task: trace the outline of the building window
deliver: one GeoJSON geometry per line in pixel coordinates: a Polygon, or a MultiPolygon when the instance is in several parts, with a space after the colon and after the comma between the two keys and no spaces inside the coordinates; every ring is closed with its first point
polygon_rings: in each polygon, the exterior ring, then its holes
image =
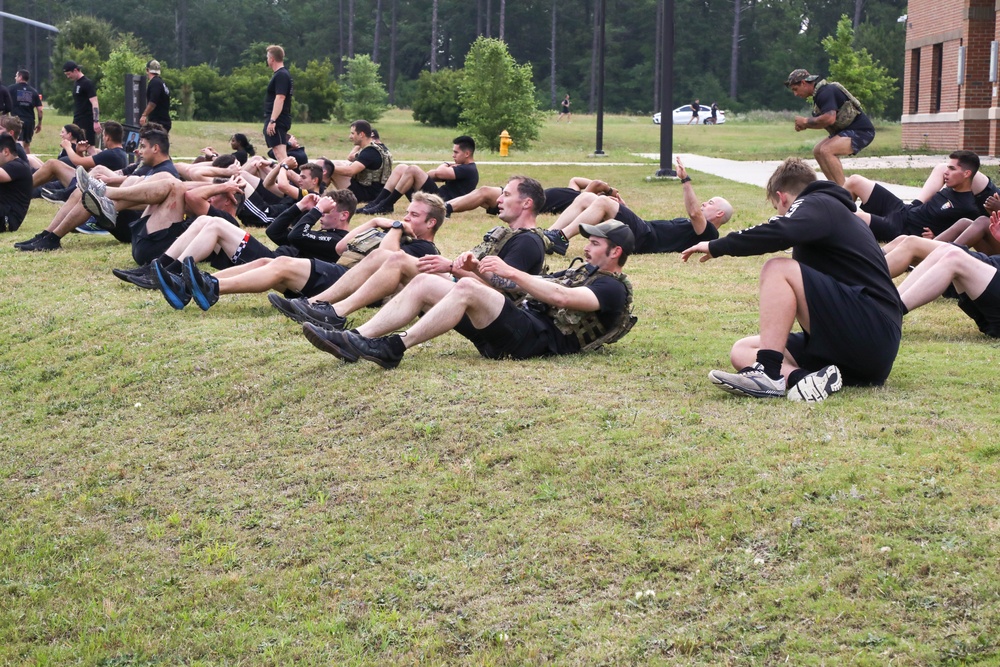
{"type": "Polygon", "coordinates": [[[931,104],[930,113],[939,113],[941,109],[942,87],[943,51],[943,43],[933,45],[932,59],[931,104]]]}
{"type": "Polygon", "coordinates": [[[911,61],[909,94],[909,114],[917,114],[919,111],[920,85],[920,76],[921,52],[920,48],[911,49],[911,61]]]}

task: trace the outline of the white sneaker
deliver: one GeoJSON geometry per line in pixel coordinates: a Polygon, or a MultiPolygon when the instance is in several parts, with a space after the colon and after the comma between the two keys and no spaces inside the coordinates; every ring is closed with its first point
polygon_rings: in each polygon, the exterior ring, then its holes
{"type": "Polygon", "coordinates": [[[785,396],[786,392],[785,380],[783,377],[777,380],[772,379],[765,373],[761,364],[755,362],[753,365],[745,368],[736,373],[714,370],[709,373],[709,378],[716,386],[730,393],[758,398],[780,398],[785,396]]]}
{"type": "Polygon", "coordinates": [[[830,365],[820,370],[809,374],[804,377],[787,392],[787,399],[794,401],[820,402],[824,400],[842,388],[842,378],[838,366],[830,365]]]}

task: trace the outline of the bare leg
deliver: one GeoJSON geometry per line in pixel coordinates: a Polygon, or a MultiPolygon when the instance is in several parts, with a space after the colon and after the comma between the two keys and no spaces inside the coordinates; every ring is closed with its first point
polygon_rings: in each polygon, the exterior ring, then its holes
{"type": "Polygon", "coordinates": [[[996,274],[994,267],[971,256],[961,249],[950,244],[943,245],[930,254],[904,282],[899,288],[901,299],[908,310],[913,310],[939,297],[945,292],[949,285],[953,284],[959,293],[966,293],[971,299],[980,297],[996,274]]]}
{"type": "Polygon", "coordinates": [[[814,147],[814,155],[824,174],[828,180],[842,186],[845,182],[841,160],[841,156],[851,155],[853,151],[850,138],[840,136],[833,136],[822,140],[814,147]]]}
{"type": "Polygon", "coordinates": [[[220,270],[212,275],[218,279],[235,277],[243,273],[264,267],[274,261],[274,258],[260,258],[249,263],[232,266],[225,269],[220,270]]]}
{"type": "Polygon", "coordinates": [[[894,278],[904,273],[909,266],[920,263],[935,250],[941,246],[943,242],[916,236],[900,236],[892,242],[893,247],[885,255],[890,274],[894,278]]]}
{"type": "Polygon", "coordinates": [[[243,240],[246,232],[221,218],[202,216],[206,221],[200,231],[192,238],[187,239],[185,245],[181,246],[182,240],[191,229],[186,230],[165,253],[178,260],[182,260],[189,256],[193,257],[196,262],[202,261],[209,257],[212,253],[220,250],[230,256],[234,254],[236,249],[243,240]]]}
{"type": "MultiPolygon", "coordinates": [[[[855,200],[860,199],[862,203],[867,202],[873,191],[876,182],[870,179],[855,174],[845,179],[844,186],[851,194],[855,200]]],[[[869,218],[866,222],[871,222],[869,218]]]]}
{"type": "Polygon", "coordinates": [[[75,175],[75,170],[70,166],[56,159],[49,159],[32,175],[32,183],[33,187],[39,187],[53,180],[57,180],[61,183],[63,187],[66,187],[75,175]]]}
{"type": "MultiPolygon", "coordinates": [[[[954,242],[972,226],[973,222],[970,218],[962,218],[956,222],[947,229],[935,237],[936,240],[947,242],[954,242]]],[[[983,216],[986,222],[986,226],[988,229],[989,221],[989,217],[983,216]]],[[[963,245],[971,245],[967,243],[963,245]]]]}
{"type": "Polygon", "coordinates": [[[287,146],[284,144],[279,144],[271,148],[276,159],[279,163],[287,157],[287,146]]]}
{"type": "Polygon", "coordinates": [[[310,301],[324,301],[328,303],[335,303],[348,297],[357,290],[373,275],[377,272],[384,262],[396,252],[376,248],[354,266],[331,287],[310,299],[310,301]]]}
{"type": "MultiPolygon", "coordinates": [[[[969,247],[973,247],[977,250],[991,255],[1000,254],[1000,242],[994,238],[990,230],[990,218],[986,216],[982,216],[970,223],[969,227],[956,238],[954,242],[969,247]]],[[[936,237],[942,241],[943,234],[936,237]]]]}
{"type": "MultiPolygon", "coordinates": [[[[580,225],[596,225],[608,220],[614,219],[618,214],[620,205],[617,200],[607,197],[594,195],[594,201],[561,230],[567,239],[572,238],[579,233],[580,225]]],[[[584,193],[577,197],[578,200],[588,195],[584,193]]]]}
{"type": "Polygon", "coordinates": [[[214,275],[219,281],[219,294],[248,293],[261,293],[272,289],[281,291],[292,290],[297,292],[303,289],[308,281],[311,271],[311,262],[307,259],[282,256],[275,259],[264,265],[231,277],[220,277],[218,273],[214,275]]]}
{"type": "Polygon", "coordinates": [[[146,224],[147,231],[151,233],[165,229],[182,220],[184,216],[186,185],[180,181],[172,180],[156,181],[150,183],[150,190],[158,190],[161,186],[165,186],[165,197],[158,203],[149,205],[146,212],[149,218],[146,224]]]}
{"type": "Polygon", "coordinates": [[[451,206],[453,212],[462,212],[474,210],[481,207],[487,209],[496,207],[498,199],[502,191],[500,187],[487,186],[483,186],[466,195],[452,199],[448,202],[451,206]]]}
{"type": "Polygon", "coordinates": [[[573,200],[573,201],[557,218],[555,222],[551,225],[549,229],[554,230],[563,230],[588,208],[591,204],[597,200],[598,196],[592,193],[582,193],[573,200]]]}
{"type": "Polygon", "coordinates": [[[418,274],[417,259],[400,251],[392,254],[372,276],[359,288],[346,298],[332,304],[336,313],[342,316],[346,316],[379,300],[392,295],[403,285],[407,283],[418,274]]]}

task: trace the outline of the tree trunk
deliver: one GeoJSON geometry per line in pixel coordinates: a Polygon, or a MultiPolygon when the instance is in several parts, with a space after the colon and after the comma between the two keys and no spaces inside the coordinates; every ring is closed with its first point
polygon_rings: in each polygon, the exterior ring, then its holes
{"type": "Polygon", "coordinates": [[[557,104],[556,67],[557,9],[557,4],[556,0],[552,0],[551,13],[551,37],[550,54],[551,58],[550,81],[551,103],[554,109],[557,104]]]}
{"type": "Polygon", "coordinates": [[[734,10],[731,49],[730,81],[729,96],[733,102],[737,99],[738,85],[738,73],[740,42],[740,22],[742,10],[742,0],[734,0],[734,10]]]}
{"type": "Polygon", "coordinates": [[[354,39],[355,9],[355,0],[349,0],[348,23],[348,58],[352,58],[355,56],[354,39]]]}
{"type": "Polygon", "coordinates": [[[491,25],[491,0],[486,0],[486,30],[485,34],[487,38],[492,36],[491,25]]]}
{"type": "Polygon", "coordinates": [[[431,42],[430,65],[430,71],[433,73],[437,71],[438,32],[438,10],[439,4],[438,0],[433,0],[432,4],[431,27],[431,42]]]}
{"type": "Polygon", "coordinates": [[[397,37],[397,16],[398,0],[392,0],[391,11],[390,44],[390,57],[389,70],[388,93],[388,99],[390,104],[395,104],[395,96],[397,37]]]}
{"type": "Polygon", "coordinates": [[[599,18],[599,6],[600,0],[594,0],[593,25],[592,51],[592,56],[590,72],[590,93],[588,103],[588,109],[590,113],[594,113],[597,90],[597,61],[599,18]]]}
{"type": "Polygon", "coordinates": [[[380,31],[382,20],[382,0],[377,0],[375,22],[374,28],[372,60],[377,64],[379,63],[380,31]]]}
{"type": "Polygon", "coordinates": [[[861,22],[862,10],[864,4],[864,0],[855,0],[855,8],[853,20],[853,30],[857,31],[861,22]]]}
{"type": "Polygon", "coordinates": [[[187,19],[187,0],[179,0],[175,16],[175,33],[177,44],[177,60],[181,68],[187,67],[187,41],[186,37],[187,19]]]}
{"type": "Polygon", "coordinates": [[[498,36],[501,41],[504,41],[505,35],[505,8],[506,0],[500,0],[499,27],[499,31],[498,36]]]}
{"type": "Polygon", "coordinates": [[[476,37],[483,35],[483,0],[477,0],[477,7],[476,30],[476,37]]]}
{"type": "Polygon", "coordinates": [[[343,73],[344,49],[344,0],[338,0],[338,47],[337,72],[339,76],[343,73]]]}

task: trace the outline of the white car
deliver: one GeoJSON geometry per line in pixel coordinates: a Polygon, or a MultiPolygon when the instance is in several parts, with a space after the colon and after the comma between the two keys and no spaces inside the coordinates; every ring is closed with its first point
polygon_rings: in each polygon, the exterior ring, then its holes
{"type": "MultiPolygon", "coordinates": [[[[683,125],[688,124],[691,119],[692,115],[691,105],[684,105],[673,110],[673,125],[683,125]]],[[[711,111],[710,106],[700,105],[699,110],[699,124],[711,124],[711,111]]],[[[717,112],[717,117],[716,124],[720,124],[725,123],[725,113],[720,108],[717,112]]],[[[662,115],[658,112],[653,115],[653,120],[654,124],[660,125],[662,115]]]]}

